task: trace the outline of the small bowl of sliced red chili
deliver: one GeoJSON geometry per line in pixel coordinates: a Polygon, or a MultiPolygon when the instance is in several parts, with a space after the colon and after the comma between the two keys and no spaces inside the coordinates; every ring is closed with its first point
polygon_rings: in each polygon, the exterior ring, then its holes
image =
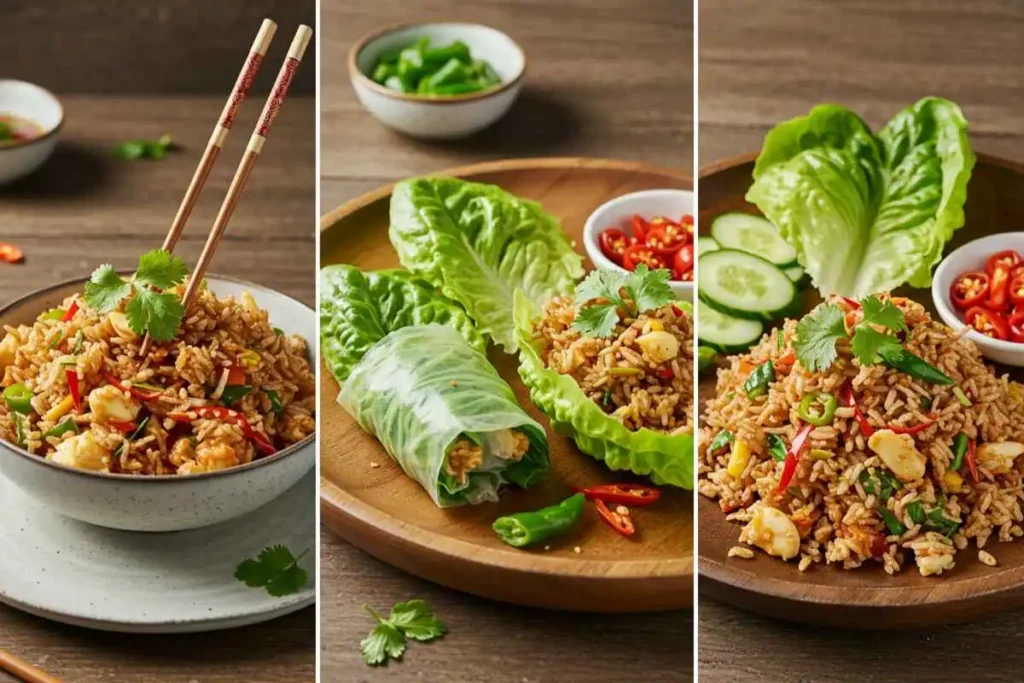
{"type": "Polygon", "coordinates": [[[663,268],[672,272],[670,286],[681,300],[693,301],[694,247],[693,193],[685,190],[661,189],[637,192],[621,196],[607,202],[594,211],[585,224],[583,237],[586,253],[597,268],[633,271],[641,263],[653,269],[663,268]]]}
{"type": "Polygon", "coordinates": [[[973,341],[987,358],[1007,365],[1024,366],[1024,233],[1005,233],[985,237],[962,246],[945,258],[936,271],[932,286],[932,295],[941,318],[954,329],[968,328],[965,337],[973,341]]]}

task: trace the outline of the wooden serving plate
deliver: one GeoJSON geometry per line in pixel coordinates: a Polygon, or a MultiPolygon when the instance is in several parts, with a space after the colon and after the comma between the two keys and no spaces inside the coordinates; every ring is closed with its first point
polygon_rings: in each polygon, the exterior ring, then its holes
{"type": "MultiPolygon", "coordinates": [[[[890,578],[878,562],[850,572],[834,566],[815,565],[801,574],[793,562],[786,563],[758,552],[753,560],[726,557],[728,549],[738,544],[740,525],[728,522],[716,502],[698,495],[699,541],[699,591],[743,608],[774,617],[849,628],[872,629],[935,625],[973,620],[992,613],[1024,606],[1024,541],[986,545],[1000,563],[995,569],[979,563],[974,546],[957,553],[955,570],[940,577],[921,577],[914,566],[906,566],[900,574],[890,578]]],[[[946,248],[946,254],[972,240],[992,233],[1024,229],[1024,165],[980,154],[968,188],[965,226],[958,230],[946,248]]],[[[701,171],[699,189],[699,224],[705,233],[716,216],[733,211],[757,211],[743,199],[752,181],[754,154],[724,160],[701,171]]],[[[938,320],[928,289],[901,288],[898,293],[924,304],[938,320]]],[[[713,375],[699,382],[700,411],[716,389],[713,375]]],[[[816,291],[805,291],[805,312],[819,302],[816,291]]],[[[998,372],[1009,372],[1021,380],[1020,371],[1000,366],[998,372]]]]}
{"type": "MultiPolygon", "coordinates": [[[[500,515],[549,506],[571,495],[572,487],[630,479],[578,451],[571,440],[552,431],[545,416],[532,406],[517,373],[517,359],[492,347],[489,358],[513,388],[521,405],[548,430],[552,467],[545,482],[529,490],[507,489],[498,503],[441,510],[435,507],[424,491],[394,464],[376,439],[365,433],[335,400],[340,386],[321,362],[321,504],[324,522],[349,542],[399,568],[438,583],[489,598],[538,607],[599,612],[632,612],[690,608],[693,596],[693,493],[664,486],[662,499],[652,507],[636,511],[639,534],[627,540],[605,527],[589,504],[583,520],[570,533],[536,549],[515,550],[498,539],[490,525],[500,515]]],[[[689,174],[627,162],[574,158],[499,161],[445,171],[436,174],[495,184],[517,195],[542,202],[545,209],[560,219],[582,255],[581,234],[586,217],[603,202],[622,194],[652,188],[692,188],[689,174]]],[[[391,185],[356,199],[325,215],[321,222],[321,264],[348,263],[366,270],[400,267],[387,233],[391,185]]]]}

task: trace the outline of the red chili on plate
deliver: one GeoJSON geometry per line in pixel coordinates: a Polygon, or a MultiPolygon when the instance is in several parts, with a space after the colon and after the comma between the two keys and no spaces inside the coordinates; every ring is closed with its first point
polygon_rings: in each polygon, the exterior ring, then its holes
{"type": "Polygon", "coordinates": [[[990,276],[989,293],[988,298],[985,303],[986,307],[995,311],[1006,311],[1010,306],[1009,294],[1010,276],[1010,267],[1000,263],[995,266],[990,276]]]}
{"type": "Polygon", "coordinates": [[[633,214],[631,221],[633,235],[637,241],[643,242],[651,228],[647,220],[637,214],[633,214]]]}
{"type": "Polygon", "coordinates": [[[987,298],[989,291],[989,277],[986,273],[978,271],[969,271],[961,274],[952,284],[950,295],[955,306],[963,310],[979,304],[987,298]]]}
{"type": "Polygon", "coordinates": [[[694,262],[694,247],[692,243],[683,246],[676,252],[673,258],[673,277],[677,280],[686,280],[688,274],[692,280],[692,273],[694,262]]]}
{"type": "Polygon", "coordinates": [[[595,505],[601,519],[609,526],[618,533],[627,537],[633,536],[636,532],[636,528],[628,509],[620,504],[613,511],[603,500],[597,499],[595,505]]]}
{"type": "Polygon", "coordinates": [[[637,265],[642,263],[647,265],[651,270],[668,267],[664,258],[657,253],[648,246],[644,244],[634,244],[626,249],[623,258],[623,267],[631,271],[635,270],[637,265]]]}
{"type": "Polygon", "coordinates": [[[585,488],[582,491],[587,498],[593,500],[599,500],[611,503],[637,507],[645,507],[657,501],[660,497],[660,491],[656,488],[642,484],[626,483],[605,484],[593,487],[585,488]]]}
{"type": "Polygon", "coordinates": [[[16,246],[12,244],[0,242],[0,262],[13,264],[22,261],[24,257],[22,250],[16,246]]]}
{"type": "Polygon", "coordinates": [[[600,233],[599,240],[601,251],[611,260],[618,265],[623,265],[623,257],[626,250],[637,242],[634,238],[615,228],[609,228],[600,233]]]}
{"type": "Polygon", "coordinates": [[[1007,320],[1001,313],[984,308],[980,306],[976,306],[969,309],[966,313],[965,318],[965,322],[975,330],[987,336],[1001,340],[1006,340],[1009,332],[1007,320]]]}

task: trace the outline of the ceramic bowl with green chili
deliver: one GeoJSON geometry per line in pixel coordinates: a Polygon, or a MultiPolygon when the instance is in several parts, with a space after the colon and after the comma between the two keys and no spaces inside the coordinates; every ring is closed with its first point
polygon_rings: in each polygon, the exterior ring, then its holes
{"type": "Polygon", "coordinates": [[[382,123],[410,136],[427,139],[451,139],[465,137],[492,125],[510,109],[519,93],[526,67],[526,58],[521,48],[506,34],[483,25],[458,23],[430,23],[390,27],[373,33],[358,41],[349,53],[350,78],[360,102],[382,123]]]}

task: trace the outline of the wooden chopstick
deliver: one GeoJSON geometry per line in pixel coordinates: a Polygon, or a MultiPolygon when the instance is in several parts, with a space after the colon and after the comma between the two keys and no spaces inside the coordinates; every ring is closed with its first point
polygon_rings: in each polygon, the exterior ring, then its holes
{"type": "Polygon", "coordinates": [[[8,672],[26,683],[61,683],[61,681],[7,651],[0,649],[0,669],[8,672]]]}
{"type": "Polygon", "coordinates": [[[277,29],[277,24],[269,19],[264,19],[221,114],[164,241],[162,248],[167,251],[172,252],[189,218],[232,127],[238,110],[245,99],[255,78],[277,29]]]}
{"type": "Polygon", "coordinates": [[[222,235],[245,188],[246,183],[261,152],[272,125],[283,102],[312,35],[312,28],[301,24],[297,31],[247,147],[216,218],[199,260],[189,279],[188,285],[182,299],[183,308],[187,309],[199,288],[222,235]]]}

